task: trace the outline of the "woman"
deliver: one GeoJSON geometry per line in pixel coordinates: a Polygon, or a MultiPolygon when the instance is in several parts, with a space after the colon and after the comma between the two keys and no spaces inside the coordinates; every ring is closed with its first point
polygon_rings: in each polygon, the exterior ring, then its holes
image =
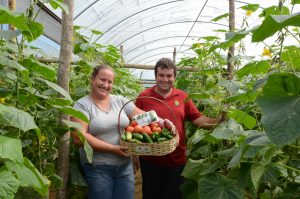
{"type": "MultiPolygon", "coordinates": [[[[125,97],[109,94],[112,90],[115,75],[113,69],[107,65],[100,65],[94,69],[90,80],[91,86],[91,90],[90,94],[80,99],[75,103],[74,108],[85,114],[89,120],[89,124],[77,118],[71,118],[72,121],[80,123],[82,127],[82,132],[86,140],[93,149],[93,158],[92,163],[88,163],[83,147],[80,147],[80,157],[84,175],[88,185],[88,199],[95,199],[103,198],[108,199],[134,199],[134,177],[133,168],[130,155],[126,153],[126,146],[119,146],[118,119],[118,115],[123,105],[128,101],[125,97]]],[[[130,120],[133,116],[144,112],[136,107],[133,103],[129,102],[124,108],[120,116],[120,125],[123,130],[130,120]]],[[[73,135],[75,144],[83,146],[78,136],[74,132],[73,135]]]]}

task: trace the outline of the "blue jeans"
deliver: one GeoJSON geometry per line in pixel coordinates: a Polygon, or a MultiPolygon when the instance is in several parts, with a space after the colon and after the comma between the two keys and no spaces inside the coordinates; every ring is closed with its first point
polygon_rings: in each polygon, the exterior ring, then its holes
{"type": "Polygon", "coordinates": [[[88,185],[88,199],[134,199],[134,176],[133,169],[131,161],[130,163],[123,165],[118,166],[106,165],[101,165],[81,163],[83,171],[86,181],[88,185]]]}

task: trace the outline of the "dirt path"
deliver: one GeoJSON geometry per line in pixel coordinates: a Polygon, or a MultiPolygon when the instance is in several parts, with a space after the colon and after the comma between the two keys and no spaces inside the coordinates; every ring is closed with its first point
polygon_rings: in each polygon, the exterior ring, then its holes
{"type": "Polygon", "coordinates": [[[135,199],[141,199],[142,197],[142,180],[140,171],[139,169],[135,175],[135,199]]]}

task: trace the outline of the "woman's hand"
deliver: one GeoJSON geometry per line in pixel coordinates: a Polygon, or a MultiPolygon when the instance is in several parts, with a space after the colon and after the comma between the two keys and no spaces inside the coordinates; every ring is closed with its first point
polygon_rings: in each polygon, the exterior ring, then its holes
{"type": "Polygon", "coordinates": [[[111,153],[112,153],[122,157],[127,157],[132,156],[126,152],[128,148],[129,147],[118,145],[111,145],[111,151],[110,149],[111,153]]]}

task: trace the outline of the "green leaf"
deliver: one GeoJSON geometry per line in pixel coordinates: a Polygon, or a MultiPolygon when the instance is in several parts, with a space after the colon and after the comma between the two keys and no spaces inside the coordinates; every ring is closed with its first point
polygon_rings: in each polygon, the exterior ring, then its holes
{"type": "Polygon", "coordinates": [[[259,42],[264,40],[269,37],[273,35],[278,31],[288,26],[300,26],[300,13],[294,13],[296,14],[286,15],[271,15],[267,16],[260,26],[253,32],[252,41],[253,42],[259,42]]]}
{"type": "Polygon", "coordinates": [[[51,6],[55,9],[59,8],[58,7],[62,9],[67,15],[69,14],[69,10],[68,6],[64,3],[59,1],[60,0],[50,0],[49,2],[51,6]]]}
{"type": "Polygon", "coordinates": [[[78,165],[78,162],[71,162],[70,165],[70,180],[72,185],[82,186],[87,187],[87,185],[85,179],[82,174],[78,165]]]}
{"type": "Polygon", "coordinates": [[[24,14],[14,13],[10,11],[6,8],[0,5],[0,24],[9,24],[13,26],[22,31],[29,31],[29,29],[26,23],[26,16],[25,18],[24,14]]]}
{"type": "Polygon", "coordinates": [[[23,158],[21,142],[19,139],[12,138],[0,135],[0,159],[8,159],[15,162],[21,163],[23,162],[23,158]]]}
{"type": "Polygon", "coordinates": [[[72,98],[71,97],[68,92],[57,84],[48,81],[40,78],[34,78],[37,80],[45,83],[54,90],[62,95],[73,102],[72,98]]]}
{"type": "Polygon", "coordinates": [[[7,126],[11,126],[19,129],[25,132],[32,129],[38,128],[35,123],[33,117],[29,114],[28,113],[13,107],[7,106],[0,104],[0,124],[7,126]]]}
{"type": "Polygon", "coordinates": [[[47,195],[49,190],[48,189],[50,185],[50,183],[48,179],[39,172],[29,159],[25,158],[24,159],[24,166],[25,166],[34,174],[37,181],[35,184],[33,184],[34,189],[40,193],[43,196],[47,195]]]}
{"type": "Polygon", "coordinates": [[[205,93],[192,93],[190,94],[189,95],[186,99],[185,101],[188,101],[190,99],[195,99],[193,100],[202,99],[209,99],[210,97],[211,96],[205,93]]]}
{"type": "Polygon", "coordinates": [[[42,195],[45,195],[48,191],[49,182],[45,177],[41,175],[30,161],[26,158],[24,158],[24,164],[16,163],[8,161],[5,164],[8,170],[12,172],[16,173],[20,182],[23,187],[32,187],[42,195]]]}
{"type": "Polygon", "coordinates": [[[226,41],[223,42],[212,46],[211,48],[210,46],[209,52],[214,51],[214,50],[219,48],[224,49],[231,47],[233,44],[239,41],[244,38],[250,33],[256,29],[258,27],[255,27],[251,29],[246,31],[242,31],[226,33],[226,41]]]}
{"type": "Polygon", "coordinates": [[[227,112],[229,117],[233,119],[239,123],[241,123],[245,125],[248,129],[251,129],[255,127],[256,123],[256,119],[245,112],[240,110],[230,109],[227,112]]]}
{"type": "Polygon", "coordinates": [[[95,30],[91,30],[91,32],[95,35],[103,35],[103,32],[95,30]]]}
{"type": "Polygon", "coordinates": [[[77,110],[72,107],[63,107],[62,106],[61,111],[66,114],[77,118],[87,123],[89,123],[89,121],[87,117],[81,112],[77,110]]]}
{"type": "Polygon", "coordinates": [[[203,198],[224,199],[243,199],[244,197],[244,193],[242,189],[241,189],[236,185],[237,183],[233,180],[222,175],[217,173],[209,175],[208,175],[202,178],[198,181],[198,194],[199,198],[203,198]]]}
{"type": "Polygon", "coordinates": [[[265,86],[263,88],[262,95],[257,97],[257,104],[261,107],[262,111],[262,117],[261,121],[265,129],[266,134],[274,144],[281,146],[288,144],[292,142],[300,136],[299,130],[300,128],[300,78],[293,74],[285,73],[279,73],[270,75],[265,86]]]}
{"type": "Polygon", "coordinates": [[[201,171],[205,170],[205,159],[194,160],[189,158],[184,169],[182,173],[182,177],[183,176],[186,178],[191,179],[195,181],[198,181],[201,176],[201,171]]]}
{"type": "Polygon", "coordinates": [[[266,17],[270,15],[289,15],[290,13],[289,9],[285,6],[280,7],[278,6],[273,6],[265,8],[259,16],[260,17],[266,17]]]}
{"type": "Polygon", "coordinates": [[[244,76],[252,74],[253,75],[262,74],[266,74],[269,70],[271,67],[272,66],[268,63],[269,62],[264,60],[262,61],[254,62],[247,64],[242,68],[236,72],[236,75],[240,78],[244,77],[244,76]]]}
{"type": "Polygon", "coordinates": [[[248,4],[239,8],[242,8],[240,9],[246,10],[250,10],[254,12],[255,11],[259,8],[259,4],[248,4]]]}
{"type": "Polygon", "coordinates": [[[30,42],[36,39],[43,34],[43,25],[37,22],[32,22],[29,24],[27,24],[29,28],[29,30],[27,31],[22,31],[22,33],[27,40],[28,41],[30,42]]]}
{"type": "Polygon", "coordinates": [[[246,143],[252,146],[266,146],[270,144],[271,144],[270,140],[265,133],[261,132],[256,132],[256,133],[251,135],[247,138],[246,143]]]}
{"type": "Polygon", "coordinates": [[[56,77],[56,72],[54,68],[50,65],[48,66],[44,64],[38,62],[34,60],[29,58],[25,58],[21,63],[22,65],[31,71],[38,73],[44,77],[49,80],[54,80],[56,77]]]}
{"type": "Polygon", "coordinates": [[[240,164],[240,159],[241,161],[242,156],[245,146],[243,145],[238,148],[237,149],[234,154],[232,158],[228,164],[228,168],[231,168],[236,166],[240,164]]]}
{"type": "Polygon", "coordinates": [[[183,183],[180,187],[180,190],[181,192],[184,197],[184,199],[194,199],[198,198],[198,191],[197,193],[198,188],[198,184],[192,180],[185,179],[183,183]]]}
{"type": "Polygon", "coordinates": [[[243,129],[241,125],[237,123],[233,120],[229,120],[227,123],[225,122],[216,127],[210,135],[215,138],[220,139],[236,140],[236,136],[237,137],[243,133],[243,129]]]}
{"type": "Polygon", "coordinates": [[[87,158],[90,163],[92,162],[93,154],[93,150],[92,148],[86,140],[81,131],[82,131],[82,127],[79,123],[67,120],[63,120],[64,125],[65,124],[70,128],[76,129],[76,131],[75,131],[79,137],[82,143],[84,143],[84,149],[86,153],[87,158]]]}
{"type": "Polygon", "coordinates": [[[292,0],[291,3],[292,5],[296,4],[300,4],[300,0],[292,0]]]}
{"type": "Polygon", "coordinates": [[[241,82],[230,80],[222,80],[224,81],[219,81],[218,84],[220,86],[225,87],[228,92],[232,95],[236,94],[240,94],[239,93],[238,91],[241,90],[239,89],[244,87],[244,86],[241,82]]]}
{"type": "Polygon", "coordinates": [[[240,94],[230,97],[226,99],[225,100],[226,103],[235,102],[253,102],[255,101],[258,94],[258,92],[256,91],[248,91],[250,92],[240,94]]]}
{"type": "Polygon", "coordinates": [[[265,169],[264,165],[258,164],[252,164],[251,169],[251,179],[255,189],[257,191],[259,187],[261,179],[265,170],[265,169]]]}
{"type": "Polygon", "coordinates": [[[220,20],[221,19],[225,18],[229,16],[229,13],[225,13],[225,14],[218,16],[212,19],[213,20],[210,20],[215,22],[220,20]]]}
{"type": "Polygon", "coordinates": [[[0,170],[0,198],[7,199],[13,199],[15,194],[20,186],[20,183],[14,176],[11,172],[4,170],[0,170]]]}
{"type": "Polygon", "coordinates": [[[284,47],[284,50],[281,55],[281,60],[285,62],[290,65],[290,66],[298,71],[300,71],[300,48],[295,46],[286,46],[288,47],[284,47]]]}
{"type": "Polygon", "coordinates": [[[68,106],[72,104],[72,101],[69,100],[64,98],[59,98],[51,97],[49,100],[48,98],[46,102],[51,105],[54,106],[68,106]]]}
{"type": "Polygon", "coordinates": [[[27,71],[27,69],[25,68],[16,61],[14,60],[12,60],[6,57],[0,56],[0,65],[6,66],[16,69],[20,71],[27,71]]]}

